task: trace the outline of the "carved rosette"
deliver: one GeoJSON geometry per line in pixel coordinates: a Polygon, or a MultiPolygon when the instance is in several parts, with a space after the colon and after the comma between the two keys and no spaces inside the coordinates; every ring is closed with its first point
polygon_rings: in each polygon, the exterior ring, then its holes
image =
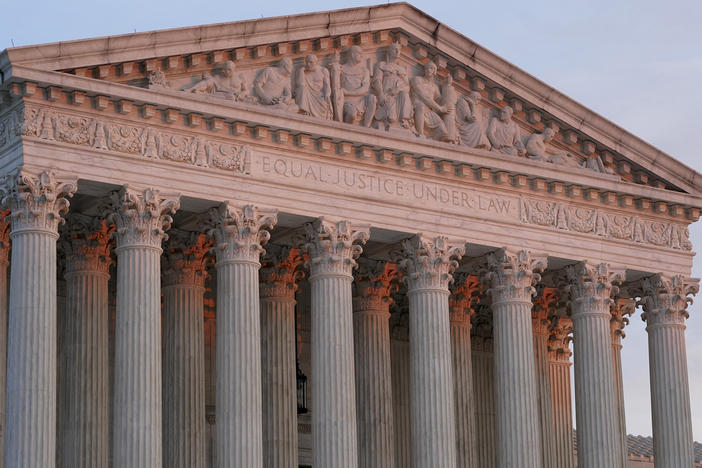
{"type": "Polygon", "coordinates": [[[54,173],[50,171],[41,172],[37,176],[18,171],[4,177],[0,185],[0,193],[2,197],[2,205],[6,207],[11,211],[12,229],[10,237],[22,231],[43,231],[58,237],[58,227],[63,221],[61,215],[67,213],[69,206],[69,202],[67,198],[72,197],[77,189],[77,179],[73,178],[59,181],[54,173]]]}
{"type": "Polygon", "coordinates": [[[621,283],[625,278],[623,270],[614,269],[607,263],[592,264],[587,262],[581,262],[566,268],[566,277],[568,281],[566,289],[569,293],[573,313],[598,314],[604,310],[609,311],[609,307],[614,303],[610,296],[618,294],[619,288],[612,283],[621,283]]]}
{"type": "Polygon", "coordinates": [[[522,250],[515,252],[508,251],[505,247],[488,255],[488,264],[489,270],[485,278],[490,282],[490,292],[492,296],[493,303],[508,301],[519,301],[531,303],[532,297],[536,292],[534,285],[540,281],[541,277],[538,272],[543,271],[548,263],[545,255],[538,255],[526,250],[522,250]]]}
{"type": "Polygon", "coordinates": [[[107,222],[116,226],[113,236],[117,245],[116,251],[126,247],[148,247],[161,250],[161,242],[169,236],[164,232],[170,228],[172,221],[171,215],[181,207],[179,201],[180,195],[169,195],[163,194],[157,189],[149,188],[138,190],[125,185],[118,191],[113,192],[109,197],[106,208],[110,213],[107,218],[107,222]]]}
{"type": "Polygon", "coordinates": [[[397,266],[392,263],[364,258],[359,258],[358,263],[359,267],[356,273],[355,284],[355,296],[353,300],[353,307],[354,311],[381,311],[389,314],[389,307],[393,301],[391,294],[398,289],[397,283],[398,275],[397,266]]]}
{"type": "Polygon", "coordinates": [[[450,322],[459,323],[465,323],[470,327],[472,318],[476,312],[476,308],[482,288],[479,277],[462,272],[454,274],[454,280],[450,286],[451,295],[449,298],[449,316],[450,322]]]}
{"type": "Polygon", "coordinates": [[[277,222],[277,209],[260,209],[253,205],[246,205],[238,207],[227,201],[209,211],[211,229],[207,233],[214,238],[214,242],[217,261],[217,265],[222,265],[229,262],[238,263],[245,262],[255,264],[258,268],[261,254],[265,252],[262,246],[270,239],[270,234],[266,229],[272,229],[277,222]]]}
{"type": "Polygon", "coordinates": [[[404,279],[407,284],[410,293],[422,290],[439,290],[448,292],[449,285],[453,280],[453,273],[458,265],[458,261],[465,252],[464,243],[450,243],[446,237],[438,236],[430,239],[418,234],[402,242],[403,257],[399,263],[399,268],[405,274],[404,279]]]}
{"type": "Polygon", "coordinates": [[[532,314],[532,328],[534,333],[540,335],[548,335],[550,324],[549,319],[556,311],[558,303],[558,295],[555,288],[539,287],[533,301],[532,314]]]}
{"type": "Polygon", "coordinates": [[[365,224],[353,224],[348,221],[329,221],[321,217],[312,222],[305,225],[306,242],[302,248],[309,256],[308,265],[311,271],[311,277],[321,274],[325,274],[351,276],[353,270],[357,265],[356,260],[362,252],[362,248],[360,244],[364,244],[369,238],[369,226],[365,224]]]}
{"type": "Polygon", "coordinates": [[[297,282],[304,276],[304,272],[300,269],[304,261],[299,249],[290,246],[269,244],[266,248],[261,260],[262,266],[260,270],[260,298],[282,298],[294,300],[295,294],[298,288],[297,282]]]}
{"type": "Polygon", "coordinates": [[[550,321],[548,329],[549,331],[548,345],[549,359],[553,361],[560,361],[569,362],[572,354],[570,350],[570,342],[572,341],[573,325],[571,319],[556,315],[552,315],[550,321]]]}
{"type": "Polygon", "coordinates": [[[206,269],[212,259],[207,255],[213,245],[204,233],[196,232],[190,232],[174,229],[170,229],[168,238],[165,243],[164,253],[161,258],[161,266],[163,287],[172,286],[192,286],[204,288],[204,283],[207,277],[206,269]]]}
{"type": "Polygon", "coordinates": [[[684,326],[685,319],[689,317],[687,310],[688,305],[692,304],[693,300],[691,296],[696,295],[699,291],[699,280],[685,277],[681,275],[668,276],[657,274],[647,278],[643,279],[641,283],[641,298],[639,302],[643,309],[642,319],[647,322],[647,327],[658,325],[667,325],[684,326]]]}
{"type": "Polygon", "coordinates": [[[65,253],[65,275],[80,272],[96,272],[108,275],[112,260],[110,256],[110,246],[111,235],[114,230],[114,226],[109,226],[103,218],[87,216],[79,213],[69,213],[66,217],[66,222],[61,229],[61,237],[59,241],[59,248],[65,253]]]}
{"type": "Polygon", "coordinates": [[[0,210],[0,266],[8,266],[9,264],[10,241],[11,219],[10,214],[11,214],[10,210],[0,210]]]}
{"type": "Polygon", "coordinates": [[[621,339],[625,338],[624,328],[630,323],[629,317],[635,313],[636,303],[634,299],[619,297],[614,301],[614,305],[611,310],[610,329],[613,344],[621,344],[621,339]]]}

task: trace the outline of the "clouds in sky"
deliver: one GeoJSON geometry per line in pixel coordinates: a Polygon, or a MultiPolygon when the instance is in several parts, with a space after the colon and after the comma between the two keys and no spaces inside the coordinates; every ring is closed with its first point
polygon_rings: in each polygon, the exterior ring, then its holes
{"type": "MultiPolygon", "coordinates": [[[[554,87],[697,170],[702,171],[700,110],[702,106],[702,27],[702,2],[674,0],[666,2],[642,0],[567,2],[560,1],[442,2],[423,0],[412,3],[417,7],[554,87]]],[[[367,2],[337,0],[242,2],[212,0],[198,4],[180,0],[139,2],[128,0],[101,4],[84,0],[49,1],[39,0],[34,2],[10,2],[3,6],[3,26],[0,32],[0,49],[15,45],[22,45],[149,30],[359,6],[367,2]]],[[[626,331],[623,354],[628,432],[640,434],[651,434],[646,335],[639,311],[626,331]]],[[[688,323],[688,355],[695,435],[696,440],[702,440],[702,302],[700,298],[700,304],[693,305],[688,323]]],[[[692,230],[692,239],[696,249],[702,248],[702,228],[695,225],[692,230]]],[[[702,262],[695,261],[694,276],[702,276],[702,262]]]]}

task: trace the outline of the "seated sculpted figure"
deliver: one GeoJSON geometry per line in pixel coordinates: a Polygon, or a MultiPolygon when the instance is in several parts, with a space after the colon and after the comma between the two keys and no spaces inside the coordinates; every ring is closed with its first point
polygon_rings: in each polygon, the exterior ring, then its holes
{"type": "Polygon", "coordinates": [[[491,144],[493,149],[503,153],[515,156],[521,156],[525,154],[525,149],[521,139],[518,124],[512,120],[513,110],[510,106],[505,106],[500,110],[499,117],[493,117],[490,121],[487,132],[487,137],[491,144]]]}
{"type": "Polygon", "coordinates": [[[445,114],[447,111],[447,107],[440,104],[441,94],[438,86],[435,82],[437,67],[433,62],[428,62],[424,67],[424,76],[417,76],[412,78],[411,83],[413,102],[415,127],[418,135],[423,137],[425,129],[431,137],[440,140],[446,140],[447,136],[447,130],[443,120],[439,114],[445,114]]]}
{"type": "Polygon", "coordinates": [[[490,149],[490,144],[485,133],[485,126],[482,117],[478,108],[478,104],[481,100],[481,96],[479,92],[475,91],[466,96],[461,96],[457,103],[457,112],[458,130],[462,144],[472,148],[483,148],[490,149]]]}
{"type": "Polygon", "coordinates": [[[555,135],[555,131],[551,128],[547,128],[541,133],[534,133],[527,138],[526,149],[526,157],[530,159],[549,162],[555,164],[568,167],[583,168],[596,172],[614,174],[613,170],[604,166],[598,154],[587,158],[581,162],[574,156],[568,153],[548,154],[546,150],[546,144],[550,142],[555,135]]]}
{"type": "Polygon", "coordinates": [[[376,120],[383,123],[386,130],[392,125],[398,123],[404,128],[411,129],[412,107],[409,97],[409,74],[406,66],[402,65],[398,59],[402,46],[398,43],[393,43],[388,47],[386,61],[379,62],[375,68],[372,85],[378,99],[378,108],[375,115],[376,120]]]}
{"type": "Polygon", "coordinates": [[[201,81],[186,90],[195,93],[204,93],[211,94],[215,96],[230,99],[236,101],[249,101],[248,86],[244,74],[236,72],[235,65],[233,61],[226,61],[218,72],[208,76],[206,74],[201,81]]]}
{"type": "Polygon", "coordinates": [[[324,119],[332,119],[333,115],[331,103],[331,91],[329,73],[327,69],[320,66],[315,55],[310,54],[305,57],[305,65],[298,70],[297,79],[296,101],[301,113],[324,119]]]}
{"type": "Polygon", "coordinates": [[[277,66],[270,66],[262,70],[255,79],[253,90],[260,104],[271,106],[291,112],[298,112],[298,107],[292,96],[291,79],[291,75],[293,68],[293,64],[290,58],[285,57],[280,60],[277,66]]]}
{"type": "Polygon", "coordinates": [[[371,81],[369,69],[362,63],[362,49],[355,45],[350,47],[347,61],[341,65],[337,60],[330,65],[334,98],[334,105],[337,120],[354,124],[360,121],[364,127],[370,127],[375,114],[377,103],[377,96],[369,94],[371,81]]]}

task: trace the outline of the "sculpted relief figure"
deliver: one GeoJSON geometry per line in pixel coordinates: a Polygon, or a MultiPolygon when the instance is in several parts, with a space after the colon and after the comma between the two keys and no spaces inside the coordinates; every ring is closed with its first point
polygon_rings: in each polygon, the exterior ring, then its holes
{"type": "Polygon", "coordinates": [[[419,136],[423,136],[425,129],[431,137],[438,140],[447,140],[448,135],[445,123],[439,114],[443,114],[447,113],[447,108],[439,103],[441,96],[439,88],[435,82],[437,67],[433,62],[428,62],[425,66],[424,76],[417,76],[412,78],[411,83],[413,102],[415,127],[419,136]]]}
{"type": "Polygon", "coordinates": [[[555,131],[551,128],[547,128],[541,133],[533,133],[528,137],[526,145],[526,157],[530,159],[549,162],[555,164],[569,167],[590,169],[595,172],[613,174],[614,171],[604,166],[600,157],[596,155],[587,158],[581,163],[576,157],[568,153],[548,154],[545,146],[552,140],[555,135],[555,131]]]}
{"type": "Polygon", "coordinates": [[[519,128],[516,122],[512,121],[513,109],[509,106],[505,106],[500,110],[499,117],[493,117],[490,121],[487,131],[487,137],[492,146],[492,149],[507,154],[515,156],[522,156],[525,152],[525,148],[521,140],[519,128]]]}
{"type": "Polygon", "coordinates": [[[370,93],[371,81],[369,69],[362,63],[363,56],[362,49],[355,45],[349,48],[347,62],[340,64],[337,55],[330,66],[331,72],[332,90],[334,97],[335,120],[353,124],[360,122],[362,126],[369,127],[375,115],[377,104],[377,97],[370,93]]]}
{"type": "Polygon", "coordinates": [[[204,93],[236,101],[249,101],[248,86],[245,78],[243,74],[236,71],[234,62],[228,60],[217,70],[211,75],[204,75],[203,79],[186,90],[195,93],[204,93]]]}
{"type": "Polygon", "coordinates": [[[281,59],[277,66],[270,66],[262,70],[255,79],[253,89],[255,96],[260,104],[271,106],[291,112],[298,113],[298,107],[292,96],[291,77],[293,66],[292,60],[286,57],[281,59]]]}
{"type": "Polygon", "coordinates": [[[372,85],[378,100],[378,108],[375,115],[376,120],[383,123],[386,130],[392,125],[398,123],[404,128],[411,129],[412,107],[409,97],[410,86],[409,81],[409,74],[407,68],[398,61],[402,46],[398,43],[394,43],[388,46],[386,60],[378,63],[375,68],[372,85]]]}
{"type": "Polygon", "coordinates": [[[296,101],[300,111],[303,114],[325,119],[332,119],[333,115],[331,103],[331,94],[330,79],[328,70],[320,66],[318,62],[318,58],[311,54],[306,56],[305,61],[305,65],[298,70],[297,79],[296,101]]]}
{"type": "Polygon", "coordinates": [[[461,96],[456,105],[456,117],[458,124],[458,131],[461,143],[466,146],[473,148],[483,148],[490,149],[491,145],[486,136],[484,122],[478,108],[481,97],[480,93],[476,91],[466,96],[461,96]]]}

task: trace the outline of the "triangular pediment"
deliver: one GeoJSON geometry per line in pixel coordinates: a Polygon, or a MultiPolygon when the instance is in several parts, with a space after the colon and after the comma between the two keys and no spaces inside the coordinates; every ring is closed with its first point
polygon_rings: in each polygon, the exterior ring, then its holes
{"type": "Polygon", "coordinates": [[[378,6],[141,33],[9,49],[0,54],[0,67],[5,83],[32,71],[54,72],[39,76],[48,84],[61,84],[60,74],[140,88],[171,97],[197,94],[203,101],[250,108],[254,106],[313,118],[346,121],[344,106],[348,106],[349,125],[360,126],[368,124],[379,132],[391,131],[410,140],[418,137],[454,144],[470,152],[484,152],[540,160],[597,177],[610,178],[655,189],[686,193],[696,197],[702,195],[702,175],[605,119],[408,4],[398,3],[378,6]],[[372,81],[358,97],[340,96],[345,72],[355,82],[372,81]],[[405,70],[407,74],[400,82],[407,96],[384,96],[382,89],[405,70]],[[287,100],[276,95],[264,103],[261,88],[268,84],[287,100]],[[314,54],[320,66],[305,72],[305,56],[314,54]],[[433,101],[424,105],[422,129],[418,129],[417,105],[424,99],[433,101]],[[430,62],[437,65],[436,78],[425,78],[425,66],[430,62]],[[498,116],[506,106],[514,110],[511,119],[501,121],[498,116]],[[393,43],[399,43],[399,56],[389,61],[388,54],[393,43]],[[350,47],[360,50],[360,63],[352,64],[350,47]],[[280,75],[285,59],[292,63],[289,77],[280,75]],[[512,138],[511,121],[519,128],[519,138],[512,138]],[[543,142],[546,129],[553,130],[553,139],[543,142]],[[365,123],[367,109],[372,108],[374,114],[365,123]],[[310,99],[299,97],[309,87],[310,99]],[[227,62],[233,63],[233,71],[226,72],[227,62]],[[287,90],[279,90],[287,78],[287,90]],[[323,102],[326,92],[329,96],[328,106],[323,102]]]}

